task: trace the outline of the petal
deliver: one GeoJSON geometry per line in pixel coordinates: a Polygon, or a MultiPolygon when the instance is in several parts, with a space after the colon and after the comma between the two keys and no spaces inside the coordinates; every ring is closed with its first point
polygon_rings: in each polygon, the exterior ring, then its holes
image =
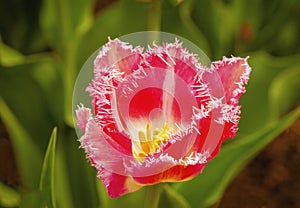
{"type": "Polygon", "coordinates": [[[106,188],[108,195],[113,198],[124,195],[125,194],[136,191],[144,186],[142,185],[137,183],[130,177],[117,174],[108,171],[104,169],[102,169],[98,171],[98,175],[97,176],[101,179],[103,184],[106,188]]]}
{"type": "Polygon", "coordinates": [[[133,71],[138,69],[141,61],[142,61],[142,48],[138,47],[134,48],[130,45],[117,39],[111,40],[109,38],[109,42],[103,46],[99,53],[94,62],[94,78],[92,82],[87,89],[93,99],[92,102],[96,116],[97,121],[102,128],[107,125],[114,124],[114,118],[112,114],[111,105],[111,95],[113,91],[117,86],[119,82],[123,79],[125,75],[130,73],[133,71]]]}
{"type": "MultiPolygon", "coordinates": [[[[118,149],[123,147],[116,143],[112,145],[109,136],[103,132],[90,113],[89,116],[82,119],[82,117],[78,117],[78,123],[85,125],[84,134],[80,139],[81,145],[85,150],[89,158],[93,160],[98,166],[111,167],[119,163],[122,163],[122,156],[125,156],[118,149]],[[119,145],[117,149],[113,147],[119,145]]],[[[80,115],[91,110],[82,106],[77,109],[77,115],[80,115]]]]}
{"type": "Polygon", "coordinates": [[[111,124],[104,127],[103,130],[107,135],[107,140],[109,143],[111,145],[116,149],[121,152],[127,155],[132,156],[132,147],[131,140],[127,137],[118,131],[116,126],[115,124],[111,124]]]}
{"type": "Polygon", "coordinates": [[[168,69],[172,69],[179,76],[188,84],[192,82],[195,75],[199,66],[198,59],[197,55],[190,53],[182,47],[182,43],[176,39],[174,43],[166,43],[162,46],[158,46],[154,44],[153,48],[149,48],[145,55],[145,60],[148,64],[144,68],[150,67],[154,67],[168,69]]]}
{"type": "Polygon", "coordinates": [[[236,105],[238,104],[238,100],[242,94],[246,92],[244,85],[248,82],[251,69],[247,62],[248,58],[249,57],[245,58],[233,57],[229,58],[223,57],[222,61],[213,62],[212,67],[216,69],[219,74],[220,77],[223,84],[224,89],[226,98],[228,104],[232,104],[236,105]]]}
{"type": "Polygon", "coordinates": [[[102,181],[107,190],[108,194],[112,197],[117,197],[124,194],[135,191],[142,187],[142,185],[138,184],[133,181],[131,177],[114,173],[103,167],[112,167],[111,169],[117,169],[113,167],[120,167],[124,170],[123,161],[123,154],[119,153],[120,152],[114,150],[107,141],[107,135],[106,137],[90,114],[90,109],[80,106],[76,112],[78,117],[78,123],[81,127],[81,128],[85,127],[84,131],[85,133],[80,139],[81,147],[84,148],[91,163],[98,171],[98,176],[102,181]]]}
{"type": "Polygon", "coordinates": [[[165,69],[169,67],[167,66],[170,66],[171,61],[167,56],[163,47],[153,44],[154,45],[152,49],[149,45],[149,47],[145,54],[144,55],[146,63],[143,66],[143,68],[147,68],[151,67],[155,68],[161,68],[165,69]]]}
{"type": "Polygon", "coordinates": [[[156,158],[151,156],[146,158],[145,162],[135,165],[134,175],[132,175],[134,180],[139,184],[148,185],[157,183],[162,182],[172,182],[183,181],[191,179],[201,172],[209,159],[211,158],[208,152],[200,153],[195,153],[194,153],[179,159],[178,160],[167,154],[163,153],[158,153],[159,156],[156,158]],[[143,172],[143,174],[135,174],[139,172],[143,172]],[[152,174],[148,173],[152,172],[152,174]]]}
{"type": "Polygon", "coordinates": [[[87,108],[86,108],[81,104],[76,111],[76,115],[78,120],[77,123],[77,124],[83,132],[84,130],[85,132],[87,121],[88,123],[88,119],[91,118],[91,110],[87,108]]]}
{"type": "Polygon", "coordinates": [[[203,168],[204,168],[205,164],[198,164],[196,165],[190,165],[186,166],[182,165],[177,165],[161,173],[155,175],[144,177],[134,177],[134,179],[137,183],[147,185],[155,184],[161,182],[173,182],[186,181],[191,179],[195,177],[198,173],[202,172],[203,168]]]}
{"type": "Polygon", "coordinates": [[[242,94],[246,92],[245,86],[248,82],[251,71],[251,69],[247,62],[248,58],[238,58],[234,57],[230,58],[223,57],[223,61],[218,61],[213,63],[212,67],[218,72],[223,85],[224,91],[225,93],[226,103],[222,103],[221,108],[221,112],[222,116],[219,121],[224,124],[224,127],[221,140],[220,141],[212,155],[213,156],[217,154],[220,148],[222,142],[227,139],[235,136],[238,129],[238,124],[240,117],[240,107],[238,104],[239,99],[242,94]]]}
{"type": "MultiPolygon", "coordinates": [[[[196,55],[189,53],[177,40],[173,43],[160,46],[153,45],[144,55],[139,47],[135,48],[117,39],[109,41],[101,50],[94,63],[94,79],[88,90],[92,96],[96,119],[92,118],[90,110],[82,106],[77,110],[78,126],[86,133],[79,139],[91,162],[98,169],[98,176],[102,181],[111,197],[116,197],[137,190],[143,186],[163,182],[169,182],[189,180],[202,171],[208,160],[212,159],[219,151],[222,142],[226,139],[234,136],[237,130],[237,124],[239,120],[240,108],[238,104],[238,99],[245,91],[244,85],[247,83],[251,69],[247,62],[247,58],[225,58],[221,61],[214,62],[209,69],[201,66],[196,55]],[[130,138],[118,131],[111,105],[112,100],[111,96],[115,89],[120,88],[124,77],[141,68],[151,71],[156,68],[163,68],[162,73],[166,72],[175,74],[183,80],[183,85],[191,89],[191,96],[196,98],[195,104],[189,115],[196,119],[195,126],[198,135],[192,145],[189,140],[175,143],[169,142],[163,147],[161,152],[147,155],[143,163],[132,159],[132,147],[130,138]],[[216,137],[212,139],[206,139],[212,131],[216,137]],[[207,158],[206,153],[210,148],[212,153],[207,158]],[[220,78],[215,82],[215,74],[219,74],[220,78]],[[211,115],[218,111],[216,119],[211,115]],[[225,95],[220,92],[223,86],[225,95]],[[214,133],[219,130],[219,135],[214,133]],[[219,129],[215,129],[217,123],[219,129]],[[186,155],[181,157],[181,153],[186,155]]],[[[149,97],[145,90],[136,97],[142,102],[134,102],[130,109],[131,113],[136,120],[149,114],[153,108],[170,109],[160,103],[165,102],[171,106],[175,106],[171,96],[164,96],[152,89],[149,97]],[[158,99],[157,103],[149,102],[158,99]]],[[[168,76],[166,82],[163,86],[175,91],[173,82],[176,76],[168,76]]],[[[180,115],[177,110],[172,114],[180,115]]],[[[126,108],[123,101],[122,106],[126,108]]],[[[162,112],[154,111],[158,114],[162,112]]]]}
{"type": "Polygon", "coordinates": [[[94,62],[94,68],[95,76],[98,76],[103,73],[103,68],[110,67],[114,65],[116,65],[115,66],[119,72],[124,72],[127,74],[138,68],[138,66],[141,60],[141,56],[143,49],[144,48],[139,47],[133,48],[133,46],[132,46],[127,43],[123,42],[118,39],[114,39],[114,40],[109,39],[109,42],[103,46],[101,50],[99,52],[94,62]]]}

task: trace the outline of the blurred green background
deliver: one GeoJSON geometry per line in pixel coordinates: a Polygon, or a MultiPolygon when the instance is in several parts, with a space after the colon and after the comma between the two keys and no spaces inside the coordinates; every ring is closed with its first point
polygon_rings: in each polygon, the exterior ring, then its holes
{"type": "Polygon", "coordinates": [[[72,119],[72,92],[77,75],[86,59],[98,48],[106,42],[108,36],[115,38],[129,33],[148,30],[159,30],[176,34],[186,38],[198,45],[212,60],[218,60],[225,56],[250,56],[249,63],[253,70],[246,94],[241,98],[242,112],[238,135],[224,144],[220,154],[208,164],[203,173],[187,183],[163,184],[159,207],[210,207],[219,201],[229,183],[250,160],[275,137],[290,126],[299,117],[300,89],[300,0],[294,0],[185,0],[179,4],[176,0],[79,0],[75,1],[67,0],[2,0],[0,4],[0,128],[0,207],[60,207],[64,208],[83,207],[144,207],[144,202],[147,192],[146,187],[134,193],[115,199],[109,199],[101,183],[96,177],[96,170],[89,165],[77,140],[72,119]],[[13,155],[9,149],[10,145],[13,149],[13,155]],[[16,168],[11,168],[16,161],[16,168]]]}

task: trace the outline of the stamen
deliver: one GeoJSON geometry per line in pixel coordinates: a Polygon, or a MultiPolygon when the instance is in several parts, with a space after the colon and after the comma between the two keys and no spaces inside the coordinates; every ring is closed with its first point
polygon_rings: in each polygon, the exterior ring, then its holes
{"type": "Polygon", "coordinates": [[[170,130],[168,123],[164,124],[163,128],[159,128],[151,129],[151,124],[148,122],[146,126],[146,130],[140,130],[138,133],[138,141],[132,141],[132,152],[137,161],[142,162],[143,162],[146,156],[150,154],[152,154],[158,151],[162,143],[166,143],[170,138],[170,134],[175,132],[174,128],[170,130]]]}

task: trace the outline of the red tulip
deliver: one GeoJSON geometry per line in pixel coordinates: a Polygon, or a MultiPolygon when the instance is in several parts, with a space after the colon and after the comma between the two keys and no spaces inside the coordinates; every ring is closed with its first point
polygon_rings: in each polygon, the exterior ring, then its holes
{"type": "Polygon", "coordinates": [[[244,85],[247,83],[251,69],[247,62],[247,58],[224,57],[222,61],[213,62],[210,67],[205,67],[200,64],[197,55],[189,53],[177,40],[173,43],[166,43],[161,46],[155,45],[144,53],[141,47],[134,47],[115,38],[103,46],[94,62],[94,78],[87,89],[92,98],[93,112],[82,105],[76,110],[78,125],[84,134],[80,139],[81,147],[85,149],[88,158],[98,171],[98,175],[101,179],[111,197],[117,197],[135,191],[144,186],[164,182],[186,181],[193,178],[202,171],[207,162],[218,154],[222,141],[234,137],[237,131],[240,112],[238,101],[240,97],[245,91],[244,85]]]}

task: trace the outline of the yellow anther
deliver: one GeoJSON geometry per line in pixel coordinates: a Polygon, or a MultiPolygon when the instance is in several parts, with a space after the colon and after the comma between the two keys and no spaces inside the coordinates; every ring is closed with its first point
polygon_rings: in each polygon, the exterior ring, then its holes
{"type": "Polygon", "coordinates": [[[161,143],[165,143],[170,138],[169,135],[170,133],[176,131],[172,129],[171,131],[170,131],[168,123],[164,124],[163,128],[156,128],[152,130],[151,128],[151,124],[147,123],[145,131],[141,130],[138,133],[138,141],[132,141],[132,148],[133,156],[139,161],[144,161],[145,157],[149,154],[155,153],[160,147],[161,143]]]}
{"type": "Polygon", "coordinates": [[[148,142],[149,141],[151,141],[152,137],[151,132],[152,134],[151,129],[151,125],[148,121],[146,128],[146,133],[148,142]]]}
{"type": "Polygon", "coordinates": [[[139,131],[138,134],[139,141],[144,142],[146,142],[146,139],[144,131],[139,131]]]}

